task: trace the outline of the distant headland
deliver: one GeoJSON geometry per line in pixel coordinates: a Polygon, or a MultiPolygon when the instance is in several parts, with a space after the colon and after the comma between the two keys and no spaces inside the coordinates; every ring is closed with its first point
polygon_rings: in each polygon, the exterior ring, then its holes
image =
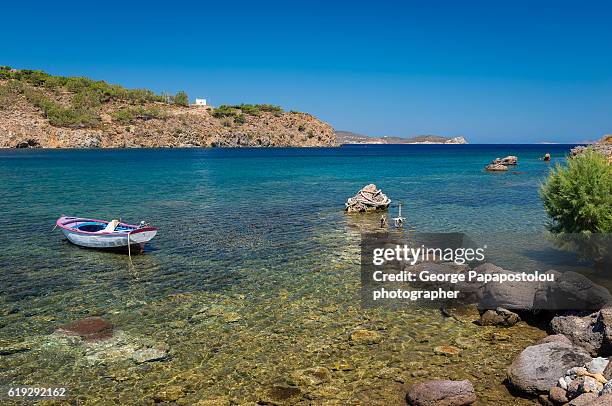
{"type": "Polygon", "coordinates": [[[103,81],[80,77],[54,76],[41,71],[13,69],[5,66],[0,68],[0,148],[121,148],[144,147],[317,147],[338,145],[333,128],[328,124],[307,113],[284,111],[281,107],[268,104],[250,104],[210,106],[202,99],[196,99],[196,104],[190,104],[188,95],[184,92],[173,94],[158,94],[146,89],[129,89],[103,81]]]}
{"type": "Polygon", "coordinates": [[[445,137],[433,135],[422,135],[409,138],[384,136],[382,137],[372,137],[347,131],[336,131],[336,136],[338,143],[343,144],[468,144],[464,137],[445,137]]]}

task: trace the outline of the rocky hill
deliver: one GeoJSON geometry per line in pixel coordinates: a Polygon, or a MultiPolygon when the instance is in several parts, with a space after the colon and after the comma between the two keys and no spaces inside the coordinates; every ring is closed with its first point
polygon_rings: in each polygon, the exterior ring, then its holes
{"type": "Polygon", "coordinates": [[[120,86],[84,78],[53,76],[40,71],[18,70],[0,66],[0,147],[7,148],[23,147],[70,148],[177,147],[208,146],[231,147],[251,146],[262,147],[277,147],[286,146],[299,147],[332,146],[337,145],[333,127],[306,113],[286,112],[277,106],[267,105],[243,105],[211,107],[189,105],[187,95],[182,92],[172,95],[158,95],[150,91],[141,89],[126,89],[120,86]]]}
{"type": "Polygon", "coordinates": [[[408,138],[383,136],[385,137],[371,137],[347,131],[336,131],[336,135],[337,139],[340,144],[467,144],[467,141],[462,137],[446,137],[431,135],[424,135],[408,138]]]}
{"type": "Polygon", "coordinates": [[[587,146],[582,145],[574,147],[571,151],[571,156],[579,155],[583,153],[588,150],[592,150],[597,152],[605,156],[610,164],[612,164],[612,134],[607,134],[609,135],[604,135],[601,139],[587,146]]]}

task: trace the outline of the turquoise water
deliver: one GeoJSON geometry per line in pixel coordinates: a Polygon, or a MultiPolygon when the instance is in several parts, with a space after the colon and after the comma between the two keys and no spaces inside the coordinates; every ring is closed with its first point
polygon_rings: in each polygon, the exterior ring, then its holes
{"type": "MultiPolygon", "coordinates": [[[[281,402],[348,402],[352,396],[390,400],[384,389],[366,396],[360,392],[384,379],[371,372],[383,365],[408,378],[391,378],[394,383],[414,380],[414,363],[429,363],[431,346],[476,335],[472,326],[456,326],[425,313],[401,317],[378,310],[361,311],[358,300],[359,262],[359,230],[374,227],[379,216],[346,216],[343,203],[365,184],[374,183],[396,203],[402,202],[409,229],[431,232],[464,231],[476,240],[491,245],[492,261],[511,269],[547,270],[555,267],[558,255],[535,237],[543,232],[546,218],[537,190],[552,165],[537,159],[548,151],[553,162],[563,162],[570,145],[434,145],[378,146],[374,145],[319,149],[11,150],[0,151],[0,274],[0,342],[7,346],[28,342],[29,350],[1,357],[0,386],[12,383],[66,382],[83,402],[95,404],[110,392],[127,402],[144,402],[170,382],[181,387],[183,402],[211,398],[238,403],[260,401],[277,395],[274,385],[298,385],[299,396],[281,402]],[[59,324],[96,314],[111,320],[119,331],[169,346],[172,356],[169,360],[138,365],[121,361],[91,365],[80,359],[78,348],[67,347],[50,355],[46,340],[59,324]],[[119,218],[132,224],[144,219],[161,230],[142,256],[133,257],[133,267],[124,255],[85,250],[70,245],[52,225],[61,214],[107,219],[119,218]],[[323,365],[333,371],[330,382],[313,388],[287,381],[295,370],[323,365]],[[384,331],[385,341],[376,348],[347,346],[345,336],[358,327],[384,331]],[[506,173],[485,173],[483,168],[491,159],[516,154],[520,164],[506,173]],[[131,371],[126,380],[108,379],[100,381],[99,376],[112,376],[116,368],[131,371]],[[421,342],[414,338],[429,331],[439,337],[421,342]],[[334,363],[349,359],[352,369],[333,368],[334,363]],[[397,347],[407,340],[415,341],[411,348],[397,347]],[[252,349],[255,341],[263,350],[252,349]]],[[[441,357],[438,366],[422,367],[431,376],[465,376],[466,365],[441,357]]],[[[476,372],[489,377],[477,391],[491,393],[495,401],[509,400],[496,370],[476,372]]],[[[488,348],[466,349],[467,359],[480,359],[506,349],[504,339],[494,344],[485,337],[488,348]]],[[[540,333],[521,331],[523,341],[540,333]]]]}

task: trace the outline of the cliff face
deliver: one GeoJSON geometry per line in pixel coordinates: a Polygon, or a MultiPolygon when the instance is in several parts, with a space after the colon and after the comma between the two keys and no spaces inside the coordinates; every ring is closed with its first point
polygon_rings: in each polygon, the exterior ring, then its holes
{"type": "Polygon", "coordinates": [[[35,97],[42,98],[57,110],[74,102],[75,94],[65,90],[53,90],[29,85],[20,87],[20,91],[11,91],[9,80],[0,80],[0,85],[5,87],[0,96],[0,148],[27,147],[70,148],[174,147],[208,146],[234,147],[242,146],[271,147],[291,146],[296,147],[337,146],[336,138],[332,127],[308,114],[302,113],[275,111],[259,111],[242,114],[240,110],[233,116],[221,116],[208,106],[183,106],[154,101],[109,100],[95,106],[94,115],[88,125],[64,125],[51,122],[44,105],[35,97]]]}

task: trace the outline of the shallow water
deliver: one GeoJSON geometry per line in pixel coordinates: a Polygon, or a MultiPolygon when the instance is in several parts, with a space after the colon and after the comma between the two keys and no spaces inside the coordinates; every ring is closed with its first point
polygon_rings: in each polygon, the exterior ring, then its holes
{"type": "Polygon", "coordinates": [[[0,151],[0,274],[0,347],[21,346],[28,350],[0,356],[0,386],[41,384],[67,387],[71,398],[77,397],[85,403],[145,404],[161,400],[193,405],[198,400],[300,404],[391,404],[400,402],[402,385],[426,378],[471,379],[475,384],[481,404],[530,404],[527,400],[513,398],[502,384],[506,367],[520,350],[545,334],[525,324],[504,330],[473,325],[474,313],[446,319],[433,310],[417,309],[395,312],[385,309],[362,309],[359,300],[359,230],[376,222],[378,216],[347,216],[342,212],[344,201],[366,183],[375,182],[395,203],[402,202],[409,229],[431,232],[463,231],[477,241],[491,245],[491,261],[513,270],[545,270],[559,266],[559,254],[539,237],[547,220],[536,190],[551,165],[536,159],[548,151],[560,163],[571,145],[526,146],[506,145],[424,146],[359,146],[328,149],[195,149],[182,150],[0,151]],[[133,268],[124,255],[79,249],[67,243],[52,225],[61,213],[136,222],[144,219],[161,229],[144,255],[133,257],[133,268]],[[149,342],[169,347],[170,359],[140,364],[116,355],[105,361],[88,359],[87,344],[59,342],[53,331],[61,324],[93,315],[109,319],[128,342],[149,342]],[[491,158],[518,154],[520,165],[503,174],[486,173],[481,169],[491,158]],[[357,328],[380,332],[380,343],[358,344],[349,338],[357,328]],[[305,382],[299,370],[322,366],[329,370],[322,383],[305,382]],[[459,356],[434,355],[433,348],[444,343],[463,348],[459,356]]]}

